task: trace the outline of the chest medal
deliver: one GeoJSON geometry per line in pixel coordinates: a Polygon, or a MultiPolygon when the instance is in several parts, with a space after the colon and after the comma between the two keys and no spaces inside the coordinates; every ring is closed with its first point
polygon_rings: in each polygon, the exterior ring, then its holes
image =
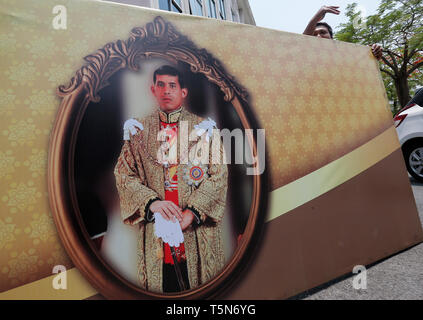
{"type": "Polygon", "coordinates": [[[194,165],[190,162],[184,169],[184,173],[183,177],[185,181],[186,181],[189,186],[193,185],[197,187],[205,178],[208,178],[207,170],[207,166],[205,165],[200,164],[194,165]]]}

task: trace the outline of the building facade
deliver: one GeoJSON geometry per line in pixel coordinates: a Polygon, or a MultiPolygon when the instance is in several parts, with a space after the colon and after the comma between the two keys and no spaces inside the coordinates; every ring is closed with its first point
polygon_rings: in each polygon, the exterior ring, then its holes
{"type": "Polygon", "coordinates": [[[112,0],[115,2],[152,8],[163,10],[212,18],[246,24],[255,25],[255,21],[249,4],[248,0],[112,0]]]}

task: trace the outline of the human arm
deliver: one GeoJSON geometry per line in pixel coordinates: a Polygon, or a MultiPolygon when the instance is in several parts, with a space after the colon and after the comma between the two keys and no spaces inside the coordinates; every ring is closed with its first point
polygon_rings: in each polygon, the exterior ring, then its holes
{"type": "Polygon", "coordinates": [[[316,28],[317,23],[318,23],[324,19],[326,14],[329,13],[340,15],[339,6],[322,6],[309,22],[303,34],[313,36],[316,28]]]}
{"type": "Polygon", "coordinates": [[[182,231],[184,231],[192,224],[196,221],[197,221],[197,224],[200,224],[196,218],[195,214],[189,209],[185,209],[182,214],[182,218],[180,222],[180,224],[182,231]]]}
{"type": "Polygon", "coordinates": [[[119,194],[122,218],[125,224],[134,225],[146,220],[146,214],[154,201],[160,200],[159,195],[153,190],[147,187],[145,174],[140,160],[137,163],[137,156],[139,160],[139,155],[134,154],[131,141],[127,140],[124,143],[114,171],[116,182],[116,186],[119,194]]]}

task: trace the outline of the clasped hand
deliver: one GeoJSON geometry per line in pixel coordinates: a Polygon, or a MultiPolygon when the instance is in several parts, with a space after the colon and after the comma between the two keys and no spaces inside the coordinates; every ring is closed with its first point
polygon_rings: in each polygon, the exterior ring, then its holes
{"type": "Polygon", "coordinates": [[[153,202],[150,206],[150,211],[156,213],[156,212],[160,213],[162,217],[166,220],[179,221],[182,231],[185,231],[192,223],[194,219],[194,214],[189,209],[183,210],[176,205],[170,201],[162,201],[158,200],[153,202]]]}

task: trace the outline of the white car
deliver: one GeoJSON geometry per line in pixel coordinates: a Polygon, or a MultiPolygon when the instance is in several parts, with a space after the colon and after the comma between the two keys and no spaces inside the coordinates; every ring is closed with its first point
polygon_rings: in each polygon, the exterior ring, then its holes
{"type": "Polygon", "coordinates": [[[412,176],[417,180],[423,182],[423,88],[420,88],[414,97],[407,106],[400,111],[394,118],[395,125],[399,138],[407,169],[411,176],[412,176]]]}

